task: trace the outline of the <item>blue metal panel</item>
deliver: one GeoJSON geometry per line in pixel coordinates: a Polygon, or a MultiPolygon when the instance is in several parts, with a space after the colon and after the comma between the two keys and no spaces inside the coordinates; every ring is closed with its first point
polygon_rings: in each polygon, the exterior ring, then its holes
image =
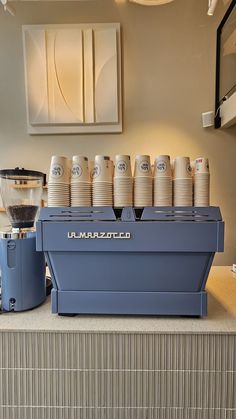
{"type": "MultiPolygon", "coordinates": [[[[53,268],[52,264],[51,263],[51,258],[49,253],[45,252],[45,258],[50,272],[52,284],[54,289],[56,290],[58,289],[57,285],[57,281],[55,277],[56,273],[56,272],[53,268]]],[[[67,277],[66,276],[66,275],[63,269],[63,276],[67,277]]],[[[63,259],[64,261],[64,258],[63,259]]]]}
{"type": "Polygon", "coordinates": [[[57,207],[51,208],[41,208],[40,213],[39,219],[42,221],[66,221],[64,220],[71,221],[83,221],[87,220],[92,221],[116,221],[116,217],[114,211],[112,207],[64,207],[66,208],[61,207],[57,207]]]}
{"type": "Polygon", "coordinates": [[[218,231],[218,235],[217,246],[216,251],[219,252],[223,252],[224,250],[224,234],[225,226],[224,222],[219,222],[218,224],[217,222],[218,231]]]}
{"type": "MultiPolygon", "coordinates": [[[[54,289],[52,289],[51,294],[51,305],[52,313],[58,313],[58,291],[54,289]]],[[[67,312],[66,310],[65,314],[67,312]]]]}
{"type": "Polygon", "coordinates": [[[215,221],[222,221],[222,218],[220,210],[218,207],[148,207],[144,209],[140,220],[159,221],[208,221],[206,222],[215,221]]]}
{"type": "MultiPolygon", "coordinates": [[[[43,246],[43,251],[62,251],[69,252],[73,251],[80,252],[84,251],[129,252],[131,251],[144,252],[216,252],[223,237],[219,237],[219,233],[218,222],[147,222],[143,221],[137,222],[86,222],[67,221],[61,222],[56,221],[52,222],[45,221],[42,228],[43,246]],[[68,233],[75,232],[78,236],[82,233],[130,233],[130,239],[94,238],[68,239],[68,233]]],[[[41,240],[40,235],[37,239],[41,240]]]]}
{"type": "Polygon", "coordinates": [[[14,240],[2,239],[0,241],[1,252],[0,253],[1,257],[2,283],[2,306],[4,311],[21,311],[30,309],[37,306],[43,302],[46,298],[45,279],[45,260],[43,252],[36,252],[36,240],[35,233],[32,233],[32,235],[26,239],[18,239],[14,240]]]}
{"type": "Polygon", "coordinates": [[[207,296],[205,292],[199,293],[165,293],[145,292],[141,293],[135,292],[86,292],[74,291],[76,292],[64,291],[58,291],[58,313],[111,314],[148,315],[171,315],[194,316],[205,316],[207,313],[207,296]]]}
{"type": "Polygon", "coordinates": [[[42,252],[43,250],[43,243],[42,230],[43,224],[41,222],[37,222],[37,226],[36,243],[36,250],[42,252]]]}
{"type": "Polygon", "coordinates": [[[112,207],[64,207],[55,207],[53,208],[41,208],[39,220],[44,221],[66,221],[70,220],[79,221],[83,221],[87,220],[94,221],[117,221],[117,214],[121,213],[120,218],[123,221],[133,221],[141,219],[143,221],[212,221],[223,221],[219,207],[166,207],[128,208],[113,209],[112,207]]]}
{"type": "Polygon", "coordinates": [[[53,283],[56,279],[56,287],[60,290],[71,291],[75,290],[86,291],[133,291],[174,292],[199,292],[205,277],[206,269],[208,274],[209,261],[212,261],[212,253],[186,253],[176,252],[172,253],[168,252],[164,253],[152,252],[147,253],[131,252],[112,252],[108,254],[107,252],[84,252],[80,253],[72,252],[49,252],[47,256],[53,277],[53,283]]]}

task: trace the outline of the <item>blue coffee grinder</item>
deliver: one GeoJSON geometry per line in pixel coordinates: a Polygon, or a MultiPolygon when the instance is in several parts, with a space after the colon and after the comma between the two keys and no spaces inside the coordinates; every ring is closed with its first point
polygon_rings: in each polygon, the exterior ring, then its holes
{"type": "Polygon", "coordinates": [[[34,308],[39,305],[44,301],[46,296],[45,285],[45,261],[43,252],[36,252],[36,233],[34,228],[35,220],[38,214],[43,192],[44,174],[40,172],[16,168],[12,169],[0,170],[1,188],[1,193],[4,206],[12,228],[0,234],[0,255],[1,277],[1,301],[2,311],[22,311],[34,308]]]}

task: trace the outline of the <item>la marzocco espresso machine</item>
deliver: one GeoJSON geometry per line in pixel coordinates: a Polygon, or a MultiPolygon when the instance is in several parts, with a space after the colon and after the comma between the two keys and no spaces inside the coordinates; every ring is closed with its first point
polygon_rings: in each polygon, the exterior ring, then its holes
{"type": "Polygon", "coordinates": [[[81,314],[161,315],[207,316],[207,293],[205,288],[209,272],[216,252],[222,252],[224,248],[224,224],[219,207],[172,207],[118,208],[107,207],[71,208],[52,208],[42,208],[37,225],[37,250],[45,252],[47,263],[52,277],[53,289],[51,294],[52,312],[62,315],[81,314]]]}
{"type": "Polygon", "coordinates": [[[44,173],[17,168],[13,169],[0,170],[1,188],[2,200],[12,227],[9,231],[2,232],[0,242],[1,289],[2,311],[21,311],[30,309],[39,305],[44,301],[46,296],[45,287],[45,260],[43,252],[36,252],[36,234],[34,228],[34,223],[40,207],[42,197],[44,177],[44,173]]]}

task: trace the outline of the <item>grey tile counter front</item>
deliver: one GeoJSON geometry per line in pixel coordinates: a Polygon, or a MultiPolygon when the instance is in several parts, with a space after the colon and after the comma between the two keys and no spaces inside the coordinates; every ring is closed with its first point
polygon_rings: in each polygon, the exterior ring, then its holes
{"type": "Polygon", "coordinates": [[[160,419],[236,419],[236,276],[231,273],[228,267],[212,268],[208,284],[209,296],[209,316],[204,319],[166,318],[108,317],[80,316],[73,318],[62,318],[50,313],[49,302],[31,312],[14,314],[4,314],[0,316],[0,419],[160,419]]]}

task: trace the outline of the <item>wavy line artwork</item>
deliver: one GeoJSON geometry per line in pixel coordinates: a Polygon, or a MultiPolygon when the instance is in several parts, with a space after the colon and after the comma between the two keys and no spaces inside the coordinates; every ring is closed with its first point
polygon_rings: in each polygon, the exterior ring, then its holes
{"type": "Polygon", "coordinates": [[[28,102],[30,105],[28,110],[30,119],[33,123],[44,123],[48,121],[48,113],[47,90],[47,81],[45,65],[46,65],[45,35],[43,31],[39,31],[35,32],[34,37],[28,30],[25,35],[25,40],[31,59],[27,63],[27,76],[28,102]],[[35,80],[35,75],[39,72],[40,74],[40,79],[39,77],[36,84],[35,80]]]}
{"type": "MultiPolygon", "coordinates": [[[[61,32],[55,34],[54,45],[54,64],[56,84],[61,95],[60,100],[62,100],[67,109],[62,108],[64,112],[68,112],[67,122],[76,123],[84,123],[83,110],[83,71],[82,34],[80,30],[68,30],[61,32]]],[[[63,111],[60,119],[63,121],[63,111]]]]}
{"type": "Polygon", "coordinates": [[[56,38],[55,36],[54,45],[54,66],[56,78],[58,86],[59,89],[61,93],[61,97],[63,98],[64,102],[68,109],[74,117],[75,121],[77,116],[73,115],[73,111],[70,107],[68,102],[64,94],[63,93],[62,86],[61,86],[59,78],[58,73],[56,62],[56,38]]]}
{"type": "Polygon", "coordinates": [[[41,134],[52,133],[122,132],[121,112],[121,80],[120,57],[120,24],[77,24],[75,25],[28,25],[23,28],[25,66],[26,94],[28,113],[28,132],[32,134],[43,133],[41,134]]]}

